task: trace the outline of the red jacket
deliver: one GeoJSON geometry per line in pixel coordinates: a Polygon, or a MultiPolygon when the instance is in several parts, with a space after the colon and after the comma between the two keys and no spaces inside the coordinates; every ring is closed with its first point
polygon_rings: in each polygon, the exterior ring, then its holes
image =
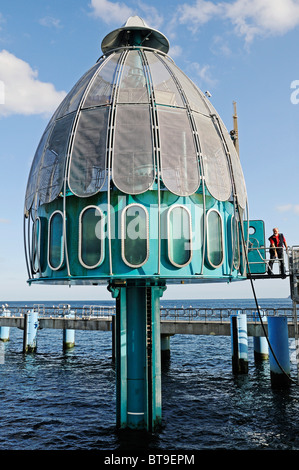
{"type": "Polygon", "coordinates": [[[284,235],[281,233],[280,232],[277,236],[273,235],[270,238],[269,236],[270,245],[272,246],[279,247],[284,247],[282,246],[286,245],[286,241],[284,235]]]}

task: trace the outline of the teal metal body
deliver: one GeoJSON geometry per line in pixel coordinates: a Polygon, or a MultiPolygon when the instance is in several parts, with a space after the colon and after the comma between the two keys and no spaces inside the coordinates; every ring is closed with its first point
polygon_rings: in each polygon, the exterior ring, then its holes
{"type": "MultiPolygon", "coordinates": [[[[204,213],[203,195],[198,193],[188,197],[176,196],[167,191],[161,192],[161,203],[159,207],[157,191],[150,191],[138,196],[125,195],[117,191],[111,192],[110,223],[108,217],[107,193],[101,193],[85,200],[74,195],[66,197],[65,212],[66,234],[61,243],[61,266],[55,271],[49,265],[49,223],[51,216],[58,211],[63,214],[63,198],[59,198],[49,204],[41,205],[37,213],[40,221],[39,244],[40,272],[28,282],[59,282],[70,284],[106,284],[109,279],[146,279],[151,278],[165,280],[170,283],[213,281],[228,282],[247,278],[243,270],[241,241],[235,244],[231,226],[235,215],[233,203],[217,201],[209,195],[205,197],[206,209],[204,213]],[[148,258],[142,266],[135,268],[127,265],[122,255],[123,232],[122,215],[125,208],[133,204],[139,205],[148,212],[148,258]],[[103,237],[102,244],[103,253],[101,261],[97,267],[90,269],[82,265],[79,258],[80,232],[80,214],[85,207],[100,207],[104,217],[104,230],[97,238],[103,237]],[[181,243],[174,244],[174,248],[170,247],[169,224],[168,214],[171,209],[182,206],[190,213],[190,229],[178,226],[178,232],[173,235],[180,239],[180,230],[188,231],[186,244],[190,243],[190,259],[182,266],[176,265],[170,257],[178,258],[181,248],[181,243]],[[221,239],[216,243],[221,246],[222,257],[218,266],[211,264],[209,257],[209,239],[207,233],[207,213],[214,211],[221,217],[221,239]]],[[[139,235],[137,226],[136,237],[139,235]]]]}

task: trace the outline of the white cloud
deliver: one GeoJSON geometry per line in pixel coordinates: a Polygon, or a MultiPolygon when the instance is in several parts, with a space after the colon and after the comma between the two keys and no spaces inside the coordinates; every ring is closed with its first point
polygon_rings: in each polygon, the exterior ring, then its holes
{"type": "Polygon", "coordinates": [[[134,15],[134,11],[124,3],[114,2],[107,0],[91,0],[90,5],[93,10],[93,14],[97,17],[101,18],[105,22],[108,24],[113,23],[118,23],[120,27],[130,16],[134,15]]]}
{"type": "Polygon", "coordinates": [[[163,16],[158,12],[156,8],[148,5],[140,1],[139,0],[138,5],[139,7],[142,12],[142,17],[146,23],[148,25],[151,27],[159,30],[163,23],[163,16]]]}
{"type": "Polygon", "coordinates": [[[214,79],[213,79],[210,72],[211,69],[209,65],[203,65],[203,66],[196,62],[192,62],[190,66],[190,69],[195,72],[196,76],[200,79],[200,81],[210,85],[214,85],[218,81],[214,79]]]}
{"type": "Polygon", "coordinates": [[[181,56],[183,50],[182,50],[181,46],[175,45],[173,46],[171,46],[169,50],[169,56],[174,59],[180,56],[181,56]]]}
{"type": "Polygon", "coordinates": [[[286,205],[281,205],[276,207],[276,209],[280,212],[292,212],[296,214],[299,214],[299,204],[284,204],[286,205]]]}
{"type": "Polygon", "coordinates": [[[6,116],[14,114],[22,114],[26,115],[39,114],[43,114],[48,115],[53,113],[66,94],[64,91],[57,91],[53,84],[39,81],[38,78],[38,72],[32,69],[28,63],[18,58],[6,50],[0,51],[0,80],[4,85],[4,103],[0,105],[0,116],[6,116]]]}
{"type": "Polygon", "coordinates": [[[47,17],[44,17],[39,20],[39,24],[43,26],[48,27],[60,28],[61,26],[61,24],[60,19],[55,18],[50,16],[45,16],[47,17]]]}
{"type": "Polygon", "coordinates": [[[235,33],[244,36],[247,42],[252,41],[256,35],[273,35],[284,34],[293,29],[299,25],[299,0],[236,0],[232,2],[222,2],[214,3],[204,0],[196,0],[194,4],[192,5],[186,3],[180,6],[178,10],[180,23],[189,24],[190,29],[196,30],[200,26],[213,19],[228,20],[233,24],[235,33]]]}

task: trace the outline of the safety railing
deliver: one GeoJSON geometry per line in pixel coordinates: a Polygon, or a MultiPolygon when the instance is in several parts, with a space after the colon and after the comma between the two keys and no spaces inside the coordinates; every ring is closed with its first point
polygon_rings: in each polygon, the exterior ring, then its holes
{"type": "MultiPolygon", "coordinates": [[[[238,314],[247,314],[247,321],[259,322],[260,320],[257,309],[249,308],[207,308],[167,308],[161,307],[161,320],[178,321],[185,321],[189,322],[196,321],[216,321],[221,322],[230,320],[231,315],[238,314]]],[[[265,308],[260,310],[261,317],[274,316],[286,316],[291,322],[292,318],[292,308],[265,308]]]]}
{"type": "MultiPolygon", "coordinates": [[[[89,320],[100,318],[111,318],[115,313],[115,307],[102,305],[84,305],[83,307],[73,308],[69,305],[46,306],[42,304],[37,304],[33,306],[11,307],[6,307],[6,310],[0,309],[1,316],[5,316],[5,311],[9,312],[9,316],[23,316],[29,311],[33,309],[38,312],[40,318],[53,318],[70,317],[76,319],[82,319],[89,320]]],[[[259,322],[259,316],[256,309],[252,308],[231,308],[177,307],[162,307],[160,308],[161,320],[170,321],[184,321],[188,322],[197,321],[216,321],[221,322],[230,320],[231,315],[235,314],[246,313],[248,321],[254,321],[259,322]]],[[[284,316],[291,320],[293,311],[292,308],[264,308],[259,311],[262,316],[284,316]]]]}
{"type": "MultiPolygon", "coordinates": [[[[287,249],[283,248],[282,257],[270,258],[270,251],[274,249],[269,247],[259,246],[257,247],[249,246],[248,251],[248,257],[250,269],[253,274],[260,273],[267,273],[269,266],[269,262],[273,260],[272,274],[276,274],[274,273],[280,274],[279,266],[281,261],[283,261],[285,266],[285,271],[287,275],[290,270],[290,259],[292,252],[293,247],[287,249]],[[279,267],[276,270],[276,264],[279,267]]],[[[299,263],[299,257],[298,259],[298,265],[299,263]]]]}

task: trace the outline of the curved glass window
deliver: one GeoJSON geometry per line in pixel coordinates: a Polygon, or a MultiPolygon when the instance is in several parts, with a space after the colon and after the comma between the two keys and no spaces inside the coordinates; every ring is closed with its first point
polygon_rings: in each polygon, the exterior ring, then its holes
{"type": "Polygon", "coordinates": [[[112,177],[115,185],[123,192],[129,194],[139,194],[145,192],[154,183],[154,161],[151,128],[150,108],[146,105],[118,105],[116,116],[115,131],[114,152],[112,162],[112,177]]]}
{"type": "Polygon", "coordinates": [[[64,255],[63,238],[63,214],[59,211],[55,211],[51,216],[49,220],[48,243],[48,263],[51,269],[58,270],[62,266],[63,262],[64,255]]]}
{"type": "Polygon", "coordinates": [[[122,257],[124,262],[131,267],[139,267],[146,263],[149,255],[149,223],[147,210],[139,204],[131,204],[125,208],[122,214],[122,257]]]}
{"type": "Polygon", "coordinates": [[[85,267],[91,269],[97,267],[102,262],[104,253],[103,250],[104,236],[103,238],[104,219],[102,211],[96,206],[89,206],[81,212],[79,220],[79,262],[85,267]]]}
{"type": "Polygon", "coordinates": [[[84,110],[80,113],[80,117],[77,125],[71,157],[69,173],[69,185],[72,192],[78,196],[83,196],[96,194],[100,190],[104,184],[106,175],[106,158],[107,136],[107,130],[109,114],[109,107],[97,107],[92,109],[84,110]]]}
{"type": "Polygon", "coordinates": [[[69,140],[71,134],[75,113],[66,116],[55,122],[53,129],[45,147],[43,155],[39,165],[38,184],[38,192],[41,203],[47,203],[53,201],[58,195],[63,185],[65,166],[67,155],[69,140]]]}
{"type": "Polygon", "coordinates": [[[223,241],[223,237],[222,220],[220,213],[215,209],[211,209],[207,215],[207,252],[208,260],[211,266],[216,268],[220,266],[223,262],[224,258],[223,241]]]}
{"type": "Polygon", "coordinates": [[[182,196],[187,196],[196,192],[200,184],[200,180],[198,160],[192,131],[186,110],[175,108],[169,108],[158,106],[158,114],[160,135],[161,163],[162,178],[165,185],[172,193],[182,196]]]}
{"type": "Polygon", "coordinates": [[[216,199],[222,201],[228,200],[231,194],[232,189],[230,172],[226,154],[221,137],[212,119],[201,114],[195,113],[194,118],[197,128],[202,154],[204,174],[207,188],[212,196],[216,199]]]}
{"type": "Polygon", "coordinates": [[[118,98],[117,99],[118,103],[148,103],[149,101],[146,79],[142,64],[141,57],[138,51],[129,51],[123,66],[121,78],[119,88],[118,98]]]}
{"type": "Polygon", "coordinates": [[[32,237],[32,262],[33,272],[38,272],[40,268],[40,251],[41,229],[40,220],[38,217],[33,224],[32,237]]]}
{"type": "Polygon", "coordinates": [[[188,209],[183,206],[173,206],[168,213],[168,254],[170,262],[177,267],[182,267],[188,264],[191,260],[192,255],[191,236],[191,215],[188,209]]]}

